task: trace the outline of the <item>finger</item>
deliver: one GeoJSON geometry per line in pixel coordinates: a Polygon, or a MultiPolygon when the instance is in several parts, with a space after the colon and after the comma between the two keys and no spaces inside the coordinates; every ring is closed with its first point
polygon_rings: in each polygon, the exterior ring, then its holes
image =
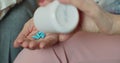
{"type": "MultiPolygon", "coordinates": [[[[42,38],[38,40],[37,40],[33,38],[32,38],[31,37],[35,35],[38,31],[35,31],[37,32],[32,34],[28,37],[30,38],[32,39],[30,43],[29,45],[29,49],[32,49],[39,48],[39,43],[44,41],[43,40],[42,38]]],[[[51,34],[47,33],[46,36],[49,36],[51,34]]]]}
{"type": "Polygon", "coordinates": [[[19,47],[21,43],[22,43],[29,33],[28,27],[27,29],[24,25],[24,27],[14,42],[14,47],[19,47]]]}
{"type": "Polygon", "coordinates": [[[29,44],[29,49],[35,50],[33,49],[38,49],[38,47],[39,43],[35,41],[31,41],[29,44]]]}
{"type": "Polygon", "coordinates": [[[38,47],[39,43],[34,40],[26,39],[24,41],[20,46],[24,48],[27,48],[33,50],[34,49],[38,49],[38,47]]]}
{"type": "Polygon", "coordinates": [[[20,33],[17,38],[14,42],[14,47],[19,47],[22,42],[24,42],[24,38],[26,37],[28,33],[27,30],[23,29],[20,33]]]}
{"type": "Polygon", "coordinates": [[[45,48],[53,45],[57,43],[58,41],[58,35],[48,35],[50,36],[46,36],[46,38],[42,39],[39,40],[40,44],[39,45],[40,48],[45,48]]]}
{"type": "Polygon", "coordinates": [[[73,34],[72,33],[70,34],[60,34],[59,37],[59,41],[62,42],[63,42],[69,39],[73,34]]]}
{"type": "Polygon", "coordinates": [[[25,36],[21,34],[21,36],[20,34],[14,42],[14,47],[16,47],[16,48],[20,46],[20,43],[21,45],[24,41],[25,36]]]}
{"type": "Polygon", "coordinates": [[[39,7],[40,6],[45,6],[54,0],[38,0],[39,7]]]}
{"type": "Polygon", "coordinates": [[[59,42],[63,42],[67,40],[71,37],[77,32],[79,31],[77,27],[75,30],[70,33],[66,34],[59,34],[59,42]]]}
{"type": "Polygon", "coordinates": [[[31,40],[35,40],[35,39],[31,37],[34,36],[38,31],[37,30],[32,32],[26,37],[31,40]]]}
{"type": "Polygon", "coordinates": [[[28,48],[29,46],[29,42],[27,41],[25,41],[20,45],[24,48],[28,48]]]}
{"type": "Polygon", "coordinates": [[[33,28],[33,25],[30,26],[30,24],[33,24],[33,19],[30,19],[24,26],[22,30],[15,41],[14,42],[14,47],[19,47],[20,45],[24,40],[27,36],[27,34],[28,36],[30,32],[33,28]]]}

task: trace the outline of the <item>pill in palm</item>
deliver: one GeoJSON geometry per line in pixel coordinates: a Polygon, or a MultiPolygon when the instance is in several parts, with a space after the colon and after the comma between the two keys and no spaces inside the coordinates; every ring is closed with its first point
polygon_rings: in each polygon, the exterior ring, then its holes
{"type": "Polygon", "coordinates": [[[32,36],[32,38],[36,40],[40,39],[40,38],[36,36],[32,36]]]}
{"type": "Polygon", "coordinates": [[[31,37],[36,40],[37,40],[41,38],[45,38],[45,36],[46,36],[44,32],[38,32],[33,36],[31,37]]]}

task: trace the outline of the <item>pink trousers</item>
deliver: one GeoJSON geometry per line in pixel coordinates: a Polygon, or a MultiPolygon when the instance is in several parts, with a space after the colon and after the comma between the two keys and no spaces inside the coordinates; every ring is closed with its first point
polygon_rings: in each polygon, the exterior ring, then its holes
{"type": "Polygon", "coordinates": [[[47,49],[33,50],[23,49],[17,57],[15,61],[13,62],[16,63],[120,63],[120,36],[116,35],[112,36],[114,35],[97,34],[83,32],[79,32],[77,33],[67,41],[65,42],[60,43],[54,46],[47,49]]]}

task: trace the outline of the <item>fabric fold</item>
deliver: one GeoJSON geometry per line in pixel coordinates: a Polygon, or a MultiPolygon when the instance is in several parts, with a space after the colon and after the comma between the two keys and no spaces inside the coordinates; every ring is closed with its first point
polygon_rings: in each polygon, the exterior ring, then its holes
{"type": "Polygon", "coordinates": [[[11,8],[15,6],[15,4],[19,3],[23,0],[8,0],[10,1],[6,0],[0,0],[0,20],[4,17],[9,10],[11,8]]]}

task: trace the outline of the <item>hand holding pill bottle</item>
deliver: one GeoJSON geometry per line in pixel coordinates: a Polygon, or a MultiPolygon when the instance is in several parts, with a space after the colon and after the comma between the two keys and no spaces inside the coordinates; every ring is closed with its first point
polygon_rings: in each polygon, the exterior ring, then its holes
{"type": "Polygon", "coordinates": [[[47,33],[45,32],[52,33],[68,33],[73,31],[76,27],[79,21],[79,15],[76,7],[72,6],[73,5],[68,5],[62,4],[57,0],[54,1],[46,6],[42,7],[40,7],[35,11],[33,19],[34,19],[34,23],[38,30],[47,33]]]}

